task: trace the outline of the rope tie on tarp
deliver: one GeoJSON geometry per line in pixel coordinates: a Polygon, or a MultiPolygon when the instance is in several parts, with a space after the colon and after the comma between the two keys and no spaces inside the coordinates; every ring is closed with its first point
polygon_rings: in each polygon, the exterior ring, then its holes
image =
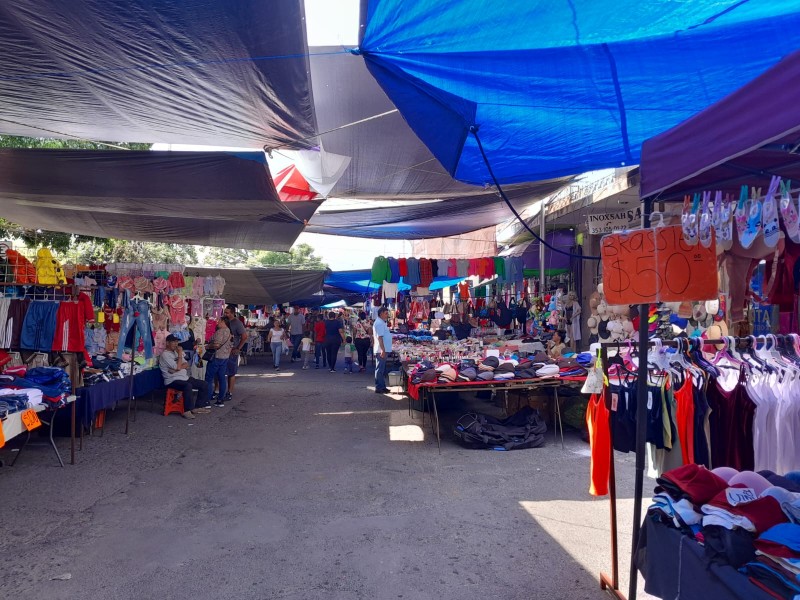
{"type": "MultiPolygon", "coordinates": [[[[598,256],[577,254],[562,250],[553,246],[540,237],[527,223],[521,216],[507,197],[495,175],[481,142],[478,132],[479,126],[475,125],[471,125],[469,131],[475,138],[480,152],[490,175],[498,192],[516,218],[533,237],[547,248],[553,252],[581,260],[594,260],[598,261],[602,258],[598,256]]],[[[543,207],[540,211],[540,220],[545,218],[543,207]]],[[[540,265],[540,269],[544,269],[544,265],[540,265]]]]}

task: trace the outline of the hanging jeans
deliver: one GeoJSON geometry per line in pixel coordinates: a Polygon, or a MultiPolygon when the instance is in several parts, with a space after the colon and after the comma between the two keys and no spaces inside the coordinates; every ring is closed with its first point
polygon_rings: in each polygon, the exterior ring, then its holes
{"type": "MultiPolygon", "coordinates": [[[[145,359],[150,359],[153,355],[153,340],[149,310],[151,305],[145,300],[131,300],[123,314],[120,327],[120,341],[124,340],[132,328],[135,332],[132,347],[135,350],[138,346],[140,335],[143,340],[144,344],[145,359]]],[[[117,352],[117,357],[121,359],[124,352],[124,343],[120,343],[117,352]]]]}
{"type": "Polygon", "coordinates": [[[281,354],[283,350],[283,344],[282,340],[277,342],[271,342],[270,347],[273,354],[274,367],[278,368],[280,365],[281,354]]]}
{"type": "Polygon", "coordinates": [[[51,352],[57,325],[57,314],[59,307],[59,302],[47,301],[32,301],[22,324],[20,339],[20,348],[26,350],[33,350],[41,352],[51,352]]]}

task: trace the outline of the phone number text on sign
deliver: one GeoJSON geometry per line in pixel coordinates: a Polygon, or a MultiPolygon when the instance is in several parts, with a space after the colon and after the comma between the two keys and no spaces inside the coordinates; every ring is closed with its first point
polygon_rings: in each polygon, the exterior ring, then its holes
{"type": "Polygon", "coordinates": [[[718,294],[715,245],[713,237],[710,247],[706,248],[699,244],[691,246],[684,242],[680,225],[641,230],[629,233],[607,235],[602,239],[601,248],[604,293],[609,304],[642,304],[661,301],[670,302],[689,300],[704,300],[716,298],[718,294]]]}

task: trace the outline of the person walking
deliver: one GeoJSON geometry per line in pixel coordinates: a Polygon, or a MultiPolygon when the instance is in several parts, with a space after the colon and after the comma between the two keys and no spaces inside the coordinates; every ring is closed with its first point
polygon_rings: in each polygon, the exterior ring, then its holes
{"type": "Polygon", "coordinates": [[[314,323],[315,360],[315,368],[319,370],[320,364],[320,358],[322,359],[323,367],[327,367],[327,356],[325,348],[325,342],[326,330],[323,313],[318,314],[314,323]]]}
{"type": "Polygon", "coordinates": [[[386,393],[389,391],[385,383],[386,360],[387,354],[392,351],[392,335],[387,324],[388,308],[382,306],[378,311],[378,316],[373,326],[374,338],[374,343],[373,350],[375,357],[376,366],[375,371],[375,393],[386,393]]]}
{"type": "Polygon", "coordinates": [[[312,353],[312,347],[314,343],[311,337],[311,333],[308,329],[302,338],[300,342],[301,346],[303,361],[302,369],[308,369],[309,367],[310,358],[312,353]]]}
{"type": "Polygon", "coordinates": [[[285,335],[285,331],[282,326],[280,319],[276,318],[273,323],[273,327],[268,334],[268,341],[273,354],[274,368],[276,371],[280,369],[280,361],[285,335]]]}
{"type": "Polygon", "coordinates": [[[359,372],[365,372],[367,363],[367,354],[370,346],[372,335],[372,323],[363,310],[358,313],[358,319],[355,324],[353,329],[354,335],[354,342],[357,352],[359,372]]]}
{"type": "Polygon", "coordinates": [[[227,391],[227,366],[231,354],[232,344],[232,338],[229,326],[230,321],[228,317],[224,316],[218,320],[216,330],[210,342],[206,345],[206,349],[215,351],[214,357],[208,361],[205,378],[208,387],[209,401],[211,400],[211,393],[214,381],[218,382],[219,395],[215,403],[216,407],[223,407],[227,391]]]}
{"type": "Polygon", "coordinates": [[[335,372],[335,367],[340,346],[345,342],[345,334],[343,325],[341,320],[337,319],[335,313],[332,311],[328,313],[328,319],[324,321],[325,329],[325,347],[328,365],[331,372],[335,372]]]}
{"type": "Polygon", "coordinates": [[[291,357],[291,362],[301,358],[300,342],[303,337],[303,333],[305,329],[306,321],[305,315],[301,314],[299,306],[294,306],[292,315],[289,318],[289,332],[293,347],[291,357]]]}
{"type": "Polygon", "coordinates": [[[569,291],[564,307],[567,340],[571,351],[576,352],[581,340],[581,307],[577,300],[577,296],[575,292],[569,291]]]}

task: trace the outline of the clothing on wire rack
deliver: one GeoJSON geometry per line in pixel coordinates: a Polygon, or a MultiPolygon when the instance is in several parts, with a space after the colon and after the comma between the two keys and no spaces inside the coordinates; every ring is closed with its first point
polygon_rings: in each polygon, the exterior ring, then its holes
{"type": "MultiPolygon", "coordinates": [[[[765,470],[782,473],[800,470],[800,404],[800,336],[794,335],[778,337],[730,339],[722,351],[708,345],[701,349],[702,341],[677,340],[675,349],[667,348],[657,341],[658,350],[650,350],[646,411],[648,476],[656,478],[666,471],[688,464],[699,464],[710,468],[731,467],[740,471],[765,470]]],[[[624,452],[635,452],[635,428],[637,408],[637,376],[638,357],[633,349],[619,346],[611,362],[607,386],[609,433],[614,449],[624,452]]],[[[602,447],[598,453],[592,447],[592,488],[597,489],[596,470],[604,471],[602,447]]],[[[598,430],[597,420],[598,406],[590,401],[587,411],[587,422],[592,421],[591,430],[598,430]]]]}

